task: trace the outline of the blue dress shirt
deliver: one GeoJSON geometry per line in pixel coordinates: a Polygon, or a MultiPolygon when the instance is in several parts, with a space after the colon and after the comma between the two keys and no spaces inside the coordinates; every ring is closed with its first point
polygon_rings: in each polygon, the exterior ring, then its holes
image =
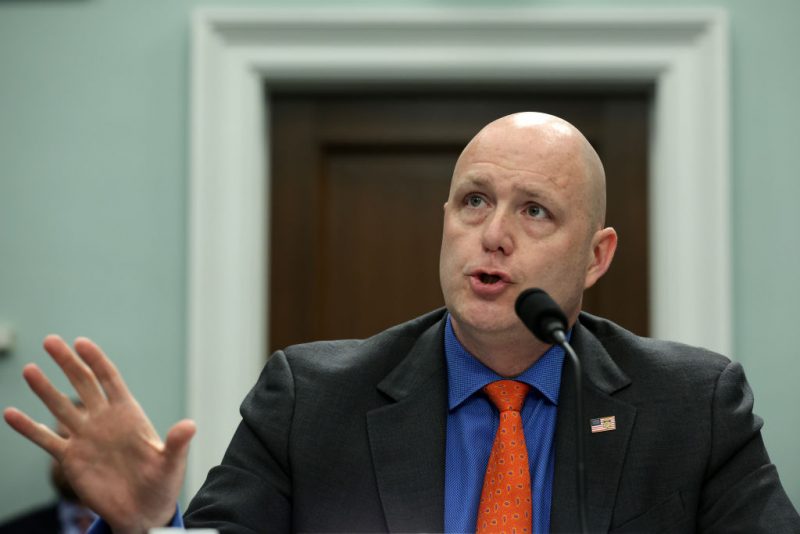
{"type": "MultiPolygon", "coordinates": [[[[461,344],[455,336],[448,314],[445,333],[445,353],[448,376],[448,397],[449,409],[447,417],[445,483],[445,532],[454,533],[475,532],[477,513],[484,476],[499,421],[499,414],[489,399],[481,391],[485,385],[503,378],[477,360],[461,344]]],[[[514,379],[533,386],[521,410],[529,459],[532,488],[532,529],[534,533],[549,533],[555,453],[553,443],[564,350],[555,345],[530,367],[514,379]]]]}
{"type": "MultiPolygon", "coordinates": [[[[113,533],[109,525],[100,516],[92,525],[86,534],[113,534],[113,533]]],[[[183,529],[184,525],[182,516],[180,506],[176,504],[176,512],[171,520],[170,524],[161,528],[168,528],[183,529]]]]}

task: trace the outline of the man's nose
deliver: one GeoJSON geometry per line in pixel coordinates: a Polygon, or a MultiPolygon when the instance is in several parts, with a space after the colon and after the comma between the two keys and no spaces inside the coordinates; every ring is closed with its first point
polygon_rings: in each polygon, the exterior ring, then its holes
{"type": "Polygon", "coordinates": [[[496,209],[491,216],[486,219],[482,235],[482,245],[487,252],[501,252],[505,255],[511,254],[514,249],[513,224],[512,216],[500,209],[496,209]]]}

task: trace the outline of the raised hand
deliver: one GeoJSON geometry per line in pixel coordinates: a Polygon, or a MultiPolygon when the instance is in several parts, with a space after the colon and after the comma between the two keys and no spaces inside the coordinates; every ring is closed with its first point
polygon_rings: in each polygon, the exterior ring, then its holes
{"type": "Polygon", "coordinates": [[[18,432],[53,456],[61,465],[68,480],[85,504],[106,520],[115,532],[145,532],[152,527],[165,526],[173,516],[185,471],[189,443],[196,430],[193,421],[183,420],[174,424],[163,443],[146,415],[130,393],[117,369],[96,344],[85,338],[76,339],[73,350],[59,336],[48,336],[44,341],[44,347],[68,378],[84,405],[84,411],[75,406],[70,398],[55,388],[50,381],[36,365],[30,364],[24,368],[23,375],[29,386],[44,403],[56,419],[67,429],[69,436],[63,437],[14,408],[4,410],[5,421],[18,432]]]}

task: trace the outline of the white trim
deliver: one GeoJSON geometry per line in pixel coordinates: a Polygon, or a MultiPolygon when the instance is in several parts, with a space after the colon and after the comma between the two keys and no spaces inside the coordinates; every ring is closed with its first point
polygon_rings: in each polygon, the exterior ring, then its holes
{"type": "Polygon", "coordinates": [[[194,13],[192,50],[190,228],[187,379],[188,413],[199,425],[187,472],[187,491],[196,492],[210,466],[218,463],[238,421],[238,405],[256,379],[266,355],[268,252],[267,100],[263,91],[275,82],[386,81],[408,82],[585,80],[590,81],[651,81],[656,85],[651,152],[651,316],[654,335],[731,352],[731,290],[729,138],[728,21],[724,11],[716,9],[593,10],[421,8],[413,9],[201,9],[194,13]]]}

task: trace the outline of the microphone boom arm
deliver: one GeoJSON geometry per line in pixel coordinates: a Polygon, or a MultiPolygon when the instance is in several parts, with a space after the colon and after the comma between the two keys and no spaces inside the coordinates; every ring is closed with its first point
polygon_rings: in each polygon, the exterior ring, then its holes
{"type": "Polygon", "coordinates": [[[575,393],[576,409],[575,429],[576,435],[576,458],[577,462],[576,477],[576,485],[578,496],[579,519],[582,533],[587,533],[586,512],[585,508],[586,498],[585,480],[584,451],[584,435],[582,427],[584,419],[583,413],[582,390],[582,367],[579,358],[567,340],[563,330],[559,329],[553,333],[556,341],[565,351],[571,360],[574,373],[574,379],[576,387],[575,393]]]}
{"type": "Polygon", "coordinates": [[[557,344],[562,347],[572,363],[574,373],[576,409],[575,429],[576,435],[576,493],[581,533],[587,533],[586,512],[585,505],[586,501],[584,455],[584,433],[582,428],[584,423],[582,393],[582,367],[578,357],[566,338],[567,319],[560,307],[555,302],[543,289],[532,288],[523,291],[518,297],[515,304],[515,311],[525,326],[540,340],[549,344],[557,344]]]}

